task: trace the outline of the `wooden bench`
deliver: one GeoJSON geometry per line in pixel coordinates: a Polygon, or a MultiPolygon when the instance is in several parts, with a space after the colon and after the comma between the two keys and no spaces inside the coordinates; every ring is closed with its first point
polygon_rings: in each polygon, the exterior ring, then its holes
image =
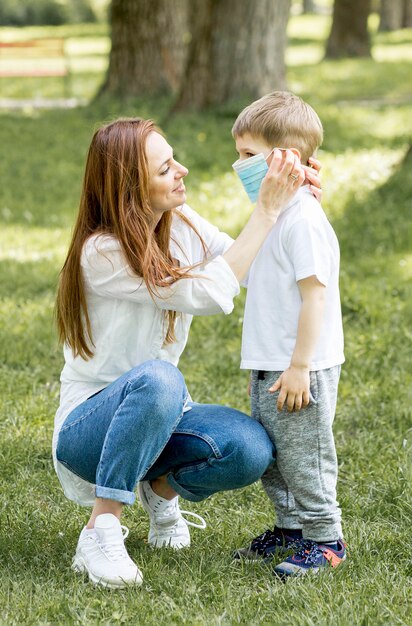
{"type": "Polygon", "coordinates": [[[66,97],[69,92],[70,66],[68,57],[65,48],[65,40],[62,38],[45,38],[33,40],[8,42],[0,42],[0,78],[15,77],[62,77],[64,80],[64,89],[66,97]]]}

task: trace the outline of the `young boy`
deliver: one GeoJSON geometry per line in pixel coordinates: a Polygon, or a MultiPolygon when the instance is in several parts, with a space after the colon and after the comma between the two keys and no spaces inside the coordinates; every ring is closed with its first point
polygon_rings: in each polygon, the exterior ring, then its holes
{"type": "MultiPolygon", "coordinates": [[[[321,206],[304,184],[281,214],[250,269],[243,330],[241,368],[251,369],[251,395],[252,415],[263,424],[277,448],[277,461],[262,478],[263,485],[275,508],[277,526],[254,539],[248,547],[237,551],[234,557],[248,560],[271,559],[277,554],[285,554],[285,560],[273,569],[281,577],[302,575],[330,565],[336,567],[346,558],[345,546],[342,540],[341,514],[336,497],[337,461],[332,430],[341,364],[344,360],[342,323],[339,290],[339,246],[336,236],[321,206]]],[[[262,152],[266,159],[274,147],[288,148],[300,154],[302,164],[307,164],[322,142],[323,128],[315,111],[298,97],[288,92],[274,92],[253,103],[240,113],[232,130],[239,158],[243,160],[262,152]]]]}

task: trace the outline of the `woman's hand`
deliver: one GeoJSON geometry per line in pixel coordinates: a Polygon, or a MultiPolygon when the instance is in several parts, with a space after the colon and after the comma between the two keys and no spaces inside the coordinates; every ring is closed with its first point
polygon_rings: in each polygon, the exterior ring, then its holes
{"type": "Polygon", "coordinates": [[[308,159],[310,166],[302,166],[305,172],[305,184],[309,184],[312,193],[317,200],[321,203],[322,195],[321,182],[319,174],[320,170],[322,166],[319,160],[315,159],[313,156],[308,159]]]}
{"type": "Polygon", "coordinates": [[[257,253],[276,221],[282,209],[295,194],[302,183],[305,176],[298,157],[290,150],[282,151],[274,148],[268,170],[262,182],[256,207],[244,228],[233,244],[225,253],[223,257],[231,268],[238,281],[243,281],[257,253]]]}
{"type": "Polygon", "coordinates": [[[275,222],[279,215],[281,209],[285,207],[289,201],[295,194],[305,179],[305,173],[301,165],[299,157],[295,153],[290,150],[280,150],[275,148],[270,156],[269,169],[262,182],[256,207],[257,211],[262,212],[268,217],[275,222]]]}

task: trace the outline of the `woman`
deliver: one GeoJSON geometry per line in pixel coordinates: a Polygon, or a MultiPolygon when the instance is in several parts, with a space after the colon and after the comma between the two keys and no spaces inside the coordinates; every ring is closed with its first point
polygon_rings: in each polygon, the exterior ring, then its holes
{"type": "Polygon", "coordinates": [[[193,314],[230,313],[242,280],[279,213],[303,181],[304,173],[294,154],[275,150],[256,207],[235,243],[185,205],[184,178],[189,171],[174,159],[172,149],[152,121],[124,118],[100,128],[93,137],[88,155],[78,218],[60,280],[56,309],[60,337],[64,344],[65,365],[61,377],[61,402],[56,416],[53,446],[55,466],[67,498],[94,507],[86,527],[82,529],[73,563],[74,570],[87,572],[92,582],[115,588],[142,582],[142,574],[127,552],[123,542],[128,532],[119,522],[123,506],[134,502],[136,483],[142,505],[150,517],[149,543],[157,548],[166,545],[178,548],[190,545],[188,522],[182,518],[177,495],[198,502],[216,492],[246,486],[259,478],[274,459],[272,446],[262,426],[244,414],[228,407],[191,403],[183,378],[176,366],[186,342],[193,314]]]}

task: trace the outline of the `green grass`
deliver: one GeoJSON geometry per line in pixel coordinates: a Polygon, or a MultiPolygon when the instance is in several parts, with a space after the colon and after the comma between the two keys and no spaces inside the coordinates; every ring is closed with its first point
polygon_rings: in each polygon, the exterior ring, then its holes
{"type": "MultiPolygon", "coordinates": [[[[272,510],[259,484],[189,506],[208,520],[206,532],[193,531],[193,547],[183,553],[151,552],[145,544],[149,524],[138,506],[126,510],[125,523],[132,529],[127,548],[145,573],[142,590],[111,592],[93,588],[70,572],[70,561],[86,512],[64,499],[49,457],[53,418],[58,401],[58,381],[62,360],[53,329],[52,310],[57,274],[63,260],[79,196],[84,159],[93,128],[98,123],[121,114],[151,115],[164,126],[180,160],[189,166],[189,202],[195,209],[235,235],[251,210],[229,165],[236,159],[229,133],[237,107],[201,115],[167,117],[168,102],[104,102],[73,110],[44,112],[29,108],[19,113],[1,113],[0,143],[7,148],[0,163],[0,465],[0,552],[3,572],[0,577],[0,624],[186,624],[192,626],[237,624],[362,625],[410,624],[411,588],[410,530],[412,509],[411,486],[412,374],[410,364],[412,307],[411,164],[402,161],[412,134],[410,83],[405,79],[412,48],[412,31],[377,36],[378,61],[299,62],[303,49],[321,44],[327,18],[297,17],[291,23],[292,40],[289,86],[314,104],[325,124],[325,143],[322,149],[324,204],[341,242],[342,263],[341,289],[345,328],[347,361],[343,369],[335,431],[340,464],[339,494],[350,557],[345,567],[316,579],[279,584],[267,569],[232,565],[230,552],[272,523],[272,510]]],[[[233,315],[196,319],[181,366],[193,396],[200,401],[223,402],[247,411],[246,375],[238,369],[243,303],[240,296],[233,315]]],[[[73,42],[82,40],[86,50],[102,50],[108,39],[99,25],[64,30],[73,42]]],[[[31,85],[17,80],[11,88],[15,96],[29,97],[31,85]]],[[[41,95],[52,97],[59,92],[58,81],[50,80],[41,95]]],[[[86,95],[102,80],[100,70],[91,72],[86,95]]],[[[73,77],[79,95],[87,74],[73,77]]]]}

